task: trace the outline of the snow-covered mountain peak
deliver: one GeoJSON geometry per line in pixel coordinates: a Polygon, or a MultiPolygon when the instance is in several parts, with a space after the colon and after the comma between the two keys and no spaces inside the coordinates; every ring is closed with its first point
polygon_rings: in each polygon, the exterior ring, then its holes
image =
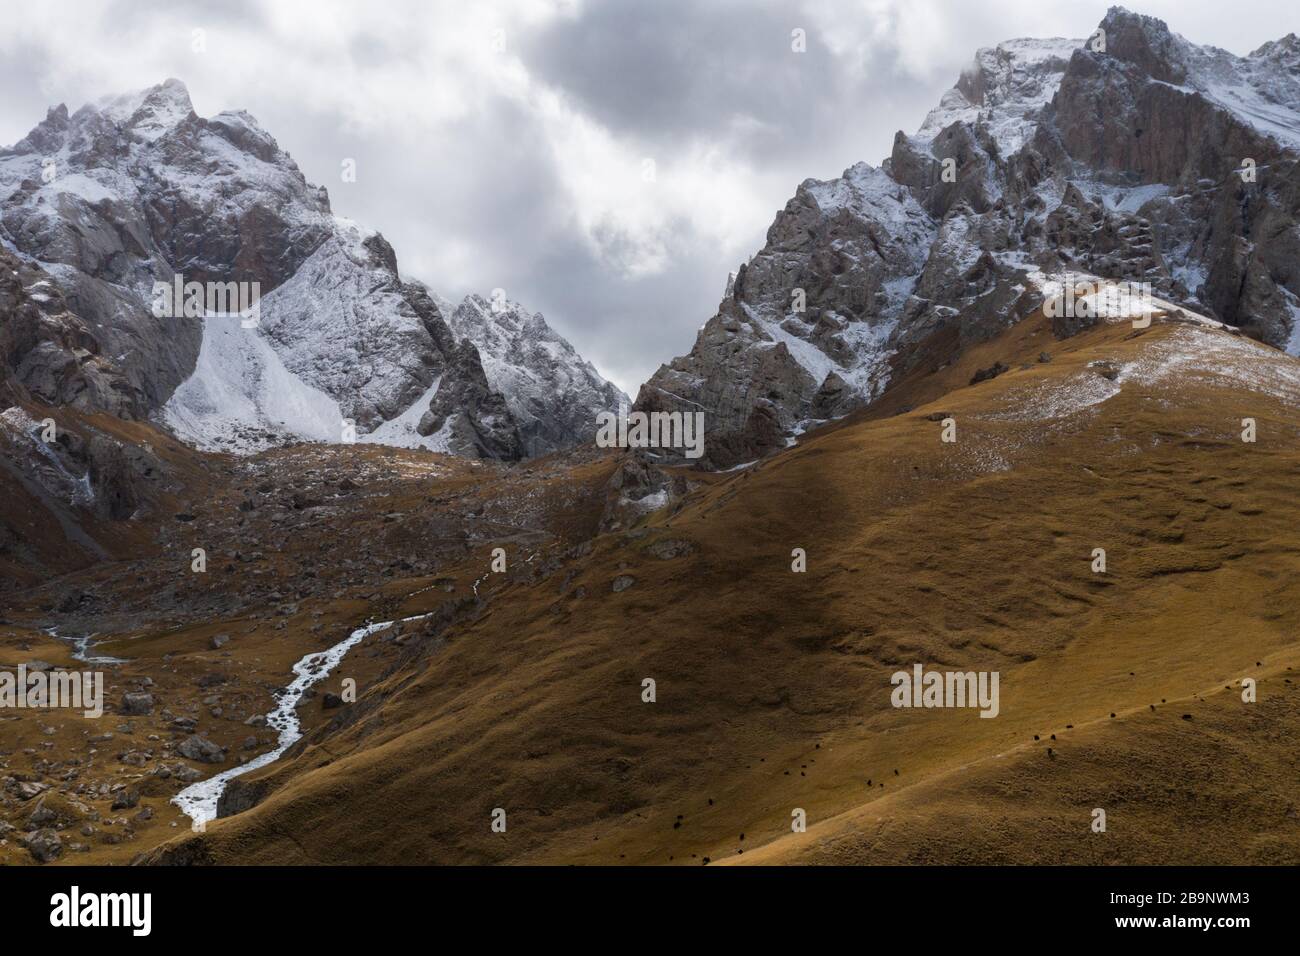
{"type": "Polygon", "coordinates": [[[860,216],[870,209],[877,215],[883,213],[890,218],[905,217],[914,201],[906,189],[891,178],[884,171],[865,162],[859,162],[847,168],[837,179],[821,181],[812,179],[806,180],[802,185],[815,200],[823,211],[830,214],[843,208],[860,216]]]}
{"type": "Polygon", "coordinates": [[[1031,137],[1038,114],[1054,95],[1070,58],[1084,41],[1080,39],[1044,39],[1022,38],[1003,42],[994,47],[980,49],[971,65],[964,70],[956,85],[944,94],[938,106],[932,109],[912,139],[917,145],[928,144],[955,122],[982,123],[989,127],[1004,157],[1016,151],[1031,137]]]}
{"type": "Polygon", "coordinates": [[[897,133],[892,152],[879,169],[857,163],[835,181],[805,181],[768,230],[766,245],[737,272],[716,315],[703,326],[690,353],[660,367],[637,397],[640,410],[704,410],[710,417],[707,463],[723,467],[759,458],[808,426],[873,401],[891,380],[949,364],[954,354],[991,337],[1041,304],[1042,295],[1028,275],[1073,272],[1146,284],[1167,303],[1234,325],[1274,346],[1300,349],[1300,213],[1294,198],[1300,194],[1300,41],[1288,36],[1245,57],[1188,42],[1159,20],[1114,7],[1087,39],[1018,39],[981,50],[913,136],[897,133]]]}
{"type": "MultiPolygon", "coordinates": [[[[73,302],[103,355],[103,381],[119,371],[125,381],[109,411],[158,417],[196,445],[245,452],[286,440],[377,440],[469,455],[513,459],[534,449],[549,450],[591,438],[586,419],[607,406],[609,384],[543,321],[514,303],[500,316],[473,304],[458,335],[449,328],[438,302],[424,286],[399,275],[396,253],[382,235],[332,214],[326,190],[309,184],[292,159],[247,111],[233,110],[199,118],[183,83],[171,79],[145,90],[104,98],[70,113],[57,106],[18,145],[0,152],[0,244],[24,258],[73,302]],[[257,286],[258,320],[250,322],[154,314],[153,288],[180,278],[188,282],[257,286]]],[[[34,384],[58,381],[63,359],[53,347],[21,375],[34,384]]]]}
{"type": "Polygon", "coordinates": [[[906,187],[895,180],[885,170],[860,161],[850,167],[838,178],[826,181],[804,180],[799,191],[811,198],[822,215],[829,217],[845,213],[859,221],[871,224],[876,239],[878,255],[894,264],[919,264],[933,236],[933,224],[929,216],[906,187]]]}
{"type": "Polygon", "coordinates": [[[1300,148],[1300,42],[1294,34],[1265,44],[1244,58],[1217,47],[1193,43],[1171,30],[1164,21],[1113,6],[1099,27],[1106,33],[1106,54],[1137,67],[1157,82],[1165,82],[1200,95],[1286,148],[1300,148]]]}
{"type": "Polygon", "coordinates": [[[1293,70],[1300,66],[1300,38],[1293,32],[1280,39],[1266,42],[1248,55],[1250,59],[1272,60],[1288,68],[1293,70]]]}
{"type": "Polygon", "coordinates": [[[103,98],[93,106],[117,125],[150,142],[170,131],[180,123],[196,115],[186,85],[177,79],[169,78],[162,83],[144,90],[103,98]]]}
{"type": "Polygon", "coordinates": [[[452,326],[461,336],[473,333],[475,322],[488,334],[515,336],[528,331],[531,337],[559,341],[563,341],[550,327],[540,313],[532,313],[516,301],[500,298],[491,301],[478,294],[471,294],[453,311],[452,326]]]}
{"type": "Polygon", "coordinates": [[[514,301],[502,298],[489,300],[479,295],[469,295],[453,310],[444,313],[454,334],[475,344],[490,386],[504,395],[511,412],[518,422],[527,455],[539,455],[588,440],[594,435],[596,414],[630,404],[628,397],[608,381],[547,323],[541,313],[532,313],[514,301]]]}

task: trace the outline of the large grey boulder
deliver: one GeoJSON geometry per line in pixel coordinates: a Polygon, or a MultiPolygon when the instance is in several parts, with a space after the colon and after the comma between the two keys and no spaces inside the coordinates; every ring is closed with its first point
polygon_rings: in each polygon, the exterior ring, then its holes
{"type": "Polygon", "coordinates": [[[218,745],[196,734],[185,739],[177,748],[177,752],[182,756],[188,759],[205,763],[218,763],[225,760],[225,751],[218,745]]]}
{"type": "Polygon", "coordinates": [[[151,714],[155,703],[152,695],[144,692],[129,692],[124,694],[121,706],[121,714],[132,716],[143,716],[151,714]]]}
{"type": "Polygon", "coordinates": [[[49,863],[59,858],[62,854],[64,848],[58,832],[52,829],[47,828],[37,830],[27,834],[22,840],[23,844],[35,860],[40,863],[49,863]]]}

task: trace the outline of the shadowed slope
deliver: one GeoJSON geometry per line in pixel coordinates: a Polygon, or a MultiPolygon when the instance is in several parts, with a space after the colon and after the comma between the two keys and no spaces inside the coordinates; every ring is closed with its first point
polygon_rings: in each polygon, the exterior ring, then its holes
{"type": "Polygon", "coordinates": [[[1134,336],[1127,325],[1106,325],[1059,343],[1035,315],[928,379],[899,387],[895,408],[929,397],[937,379],[953,390],[927,405],[884,419],[865,412],[750,470],[719,476],[635,533],[602,536],[548,573],[502,583],[477,616],[451,623],[361,698],[353,715],[269,773],[269,793],[260,805],[167,848],[161,859],[224,862],[703,862],[768,845],[760,860],[1082,861],[1086,851],[1108,861],[1293,862],[1300,857],[1294,814],[1294,758],[1282,748],[1297,709],[1284,673],[1297,659],[1297,363],[1277,351],[1220,331],[1171,322],[1134,336]],[[912,666],[1001,672],[1001,716],[987,721],[972,710],[897,710],[890,706],[890,674],[912,666]],[[1229,826],[1207,827],[1188,799],[1224,807],[1239,795],[1231,767],[1254,766],[1251,794],[1229,826]],[[1236,690],[1197,704],[1174,703],[1249,676],[1263,678],[1260,705],[1234,705],[1236,690]],[[1113,806],[1113,839],[1102,850],[1084,842],[1092,808],[1113,806]],[[888,815],[887,840],[861,839],[872,813],[888,815]],[[963,383],[996,360],[1013,370],[971,387],[963,383]],[[959,440],[945,445],[932,415],[954,417],[959,440]],[[790,836],[791,809],[807,810],[810,834],[790,836]],[[791,549],[808,549],[808,573],[791,573],[791,549]],[[1241,442],[1242,418],[1256,418],[1258,442],[1241,442]],[[490,813],[505,808],[508,832],[491,832],[490,813]],[[1090,569],[1096,547],[1107,549],[1107,574],[1090,569]],[[657,703],[641,702],[644,677],[656,680],[657,703]],[[1055,760],[1041,752],[1054,732],[1062,741],[1055,760]]]}

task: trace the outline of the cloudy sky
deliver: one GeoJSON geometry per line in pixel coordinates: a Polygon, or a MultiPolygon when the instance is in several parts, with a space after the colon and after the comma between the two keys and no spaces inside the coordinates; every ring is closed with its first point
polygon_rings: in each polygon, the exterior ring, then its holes
{"type": "MultiPolygon", "coordinates": [[[[450,298],[499,288],[548,320],[609,377],[631,394],[659,364],[690,349],[697,328],[714,313],[729,271],[762,246],[766,228],[803,178],[832,178],[857,160],[881,161],[897,129],[914,130],[979,47],[1017,36],[1085,37],[1105,14],[1106,0],[706,0],[503,0],[496,2],[421,0],[109,0],[38,0],[0,27],[0,144],[17,142],[57,102],[75,108],[106,94],[147,87],[173,75],[186,82],[199,115],[246,108],[293,155],[309,180],[327,186],[336,212],[383,232],[396,248],[400,268],[450,298]],[[343,160],[356,160],[357,182],[341,182],[343,160]],[[806,53],[791,50],[796,28],[806,34],[806,53]]],[[[1130,7],[1163,18],[1187,38],[1241,53],[1300,28],[1300,5],[1286,0],[1145,0],[1130,7]]]]}

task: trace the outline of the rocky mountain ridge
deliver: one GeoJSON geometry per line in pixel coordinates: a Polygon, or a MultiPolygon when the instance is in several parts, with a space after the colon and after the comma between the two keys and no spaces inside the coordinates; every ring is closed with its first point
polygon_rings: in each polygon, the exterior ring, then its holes
{"type": "Polygon", "coordinates": [[[5,380],[41,402],[104,411],[129,419],[156,418],[199,447],[248,452],[290,440],[382,442],[508,460],[585,441],[611,387],[540,319],[532,327],[568,364],[563,371],[526,368],[487,380],[476,345],[498,333],[465,320],[454,334],[429,289],[400,275],[395,252],[383,237],[333,215],[326,190],[308,183],[290,156],[245,111],[198,117],[182,82],[170,80],[141,93],[108,98],[71,113],[56,106],[28,136],[0,154],[0,247],[30,275],[24,290],[60,303],[58,316],[47,303],[42,333],[12,331],[5,380]],[[153,308],[155,283],[172,283],[179,274],[185,282],[258,284],[258,320],[251,329],[224,316],[157,316],[153,308]],[[581,385],[581,396],[554,390],[507,397],[497,385],[549,374],[552,386],[581,385]],[[514,410],[526,405],[531,413],[517,422],[514,410]]]}
{"type": "Polygon", "coordinates": [[[532,458],[593,438],[593,410],[614,410],[631,404],[630,398],[600,375],[593,365],[583,359],[565,339],[553,331],[540,313],[531,313],[519,304],[501,297],[489,301],[478,295],[469,295],[455,308],[448,304],[441,309],[454,335],[475,343],[489,386],[504,396],[511,415],[518,424],[525,456],[532,458]]]}
{"type": "Polygon", "coordinates": [[[937,367],[1041,304],[1052,277],[1070,272],[1150,284],[1153,294],[1238,327],[1267,343],[1300,354],[1300,98],[1296,84],[1300,42],[1293,34],[1242,57],[1188,42],[1158,20],[1115,7],[1088,39],[1012,40],[980,53],[914,135],[897,134],[891,154],[878,169],[859,162],[834,181],[806,180],[771,225],[764,248],[740,268],[690,353],[661,367],[637,395],[639,410],[707,411],[707,464],[725,468],[762,456],[811,425],[866,405],[912,369],[937,367]]]}

